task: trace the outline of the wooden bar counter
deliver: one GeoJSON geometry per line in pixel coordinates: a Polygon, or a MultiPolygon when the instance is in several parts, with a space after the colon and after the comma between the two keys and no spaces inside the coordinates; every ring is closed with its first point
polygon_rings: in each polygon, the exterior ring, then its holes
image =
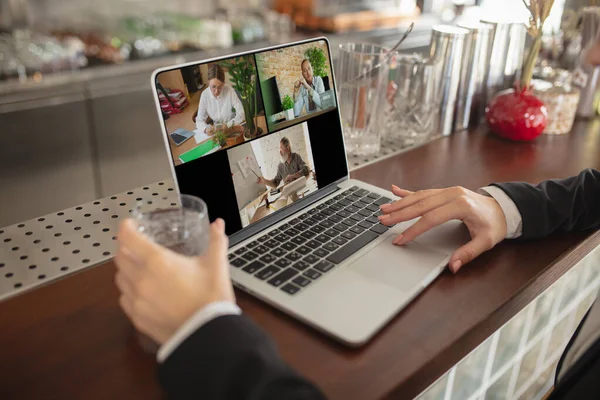
{"type": "MultiPolygon", "coordinates": [[[[413,398],[448,370],[547,288],[600,243],[600,232],[556,236],[543,241],[527,242],[504,242],[463,269],[455,276],[446,271],[365,346],[358,349],[347,348],[244,293],[236,292],[241,308],[275,339],[283,356],[294,368],[320,386],[331,399],[348,399],[413,398]]],[[[142,352],[132,327],[118,307],[118,293],[114,283],[115,265],[107,262],[0,303],[0,399],[159,399],[164,397],[155,380],[156,364],[153,356],[142,352]]],[[[600,168],[600,120],[576,122],[572,133],[564,136],[543,136],[532,143],[511,143],[486,134],[485,129],[454,134],[355,171],[353,177],[387,189],[393,184],[412,190],[460,185],[475,190],[494,181],[521,180],[531,182],[574,175],[586,168],[600,168]]]]}

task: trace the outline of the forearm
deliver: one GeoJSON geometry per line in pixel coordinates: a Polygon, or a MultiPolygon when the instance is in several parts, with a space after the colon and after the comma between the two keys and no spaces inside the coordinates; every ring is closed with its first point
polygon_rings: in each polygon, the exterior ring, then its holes
{"type": "Polygon", "coordinates": [[[236,114],[236,115],[232,121],[229,121],[233,123],[233,125],[241,125],[246,120],[244,114],[236,114]]]}
{"type": "Polygon", "coordinates": [[[242,121],[241,122],[238,115],[235,115],[234,117],[226,121],[226,125],[229,127],[234,127],[232,126],[240,125],[242,121]]]}
{"type": "Polygon", "coordinates": [[[159,381],[170,399],[198,399],[202,398],[218,400],[223,399],[241,400],[246,399],[276,399],[291,398],[300,400],[317,399],[324,399],[322,393],[314,386],[291,370],[280,357],[272,341],[248,319],[242,316],[223,316],[211,321],[197,331],[177,348],[173,353],[159,368],[159,381]]]}
{"type": "Polygon", "coordinates": [[[206,123],[208,116],[208,114],[205,102],[201,97],[201,99],[197,113],[196,118],[196,123],[197,131],[204,133],[209,126],[210,125],[206,123]]]}
{"type": "Polygon", "coordinates": [[[494,198],[502,210],[506,224],[506,232],[505,239],[515,239],[522,236],[522,217],[517,207],[510,197],[501,189],[495,186],[487,186],[479,190],[480,193],[494,198]]]}
{"type": "Polygon", "coordinates": [[[309,174],[308,168],[304,168],[299,171],[293,174],[292,176],[294,180],[301,178],[302,176],[307,177],[309,174]]]}
{"type": "Polygon", "coordinates": [[[321,104],[320,95],[317,91],[311,88],[310,91],[310,95],[311,95],[314,102],[317,106],[319,108],[321,108],[321,104]]]}
{"type": "Polygon", "coordinates": [[[556,232],[582,231],[590,229],[597,229],[600,225],[600,172],[588,169],[576,176],[560,180],[549,180],[536,185],[521,182],[494,184],[505,192],[516,205],[522,217],[523,238],[527,239],[543,237],[556,232]]]}
{"type": "Polygon", "coordinates": [[[304,103],[303,97],[300,95],[299,91],[295,91],[294,94],[294,114],[296,117],[299,116],[302,111],[302,110],[304,103]]]}
{"type": "Polygon", "coordinates": [[[179,327],[177,331],[164,343],[161,346],[157,353],[157,361],[162,364],[179,346],[199,329],[211,321],[221,316],[230,315],[241,315],[241,310],[236,304],[226,301],[216,301],[209,304],[196,311],[196,313],[186,320],[183,325],[179,327]]]}
{"type": "Polygon", "coordinates": [[[198,114],[196,121],[196,127],[198,132],[206,133],[206,130],[209,126],[205,121],[201,119],[199,115],[198,114]]]}

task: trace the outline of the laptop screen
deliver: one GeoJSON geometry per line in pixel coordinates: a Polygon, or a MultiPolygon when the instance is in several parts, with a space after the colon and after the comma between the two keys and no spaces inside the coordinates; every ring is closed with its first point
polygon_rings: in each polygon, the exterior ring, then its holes
{"type": "Polygon", "coordinates": [[[173,164],[180,192],[201,197],[207,204],[211,220],[219,217],[225,220],[228,234],[234,234],[258,222],[273,217],[294,203],[308,201],[315,192],[347,176],[347,164],[332,71],[331,55],[327,40],[316,39],[311,41],[282,46],[252,53],[164,70],[156,74],[155,85],[173,164]]]}

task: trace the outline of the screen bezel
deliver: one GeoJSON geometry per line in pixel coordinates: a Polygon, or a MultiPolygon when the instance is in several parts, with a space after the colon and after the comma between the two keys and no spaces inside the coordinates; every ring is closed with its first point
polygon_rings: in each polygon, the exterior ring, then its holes
{"type": "MultiPolygon", "coordinates": [[[[157,79],[159,74],[187,67],[200,65],[225,60],[236,57],[251,55],[313,42],[324,41],[326,44],[330,62],[331,78],[331,85],[336,95],[336,109],[329,112],[337,112],[338,116],[339,130],[344,154],[347,154],[340,111],[339,98],[333,65],[333,60],[330,41],[325,37],[318,37],[309,39],[231,54],[211,58],[199,61],[195,61],[159,68],[154,71],[151,76],[151,86],[158,119],[160,123],[163,140],[168,158],[172,177],[175,183],[176,191],[180,195],[179,183],[175,169],[175,164],[169,143],[167,128],[162,115],[159,98],[156,88],[157,79]]],[[[245,227],[230,236],[230,247],[238,243],[281,221],[305,207],[318,201],[324,197],[336,191],[339,184],[349,178],[348,160],[345,156],[345,175],[303,199],[301,199],[279,211],[266,217],[255,223],[245,227]]],[[[257,70],[257,79],[259,78],[257,70]]]]}

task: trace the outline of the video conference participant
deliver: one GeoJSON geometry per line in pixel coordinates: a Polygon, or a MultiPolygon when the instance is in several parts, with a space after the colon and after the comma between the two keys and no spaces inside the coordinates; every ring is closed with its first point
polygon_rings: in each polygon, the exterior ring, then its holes
{"type": "Polygon", "coordinates": [[[310,169],[298,153],[293,153],[290,141],[287,137],[283,137],[280,142],[280,151],[281,161],[278,166],[276,176],[271,180],[265,179],[263,176],[258,178],[257,183],[265,185],[274,188],[278,187],[283,179],[284,184],[287,184],[303,176],[308,177],[310,173],[310,169]]]}
{"type": "Polygon", "coordinates": [[[243,106],[235,90],[230,85],[225,83],[225,74],[223,68],[215,63],[208,66],[208,77],[209,90],[205,90],[202,94],[200,98],[198,113],[196,119],[196,125],[198,132],[203,132],[210,136],[214,134],[216,130],[214,123],[223,123],[229,126],[239,125],[246,121],[243,106]]]}
{"type": "Polygon", "coordinates": [[[304,107],[306,113],[321,109],[321,103],[320,94],[326,91],[325,89],[323,81],[321,77],[313,75],[313,69],[309,59],[304,59],[301,64],[302,76],[294,85],[294,116],[299,117],[304,107]]]}

